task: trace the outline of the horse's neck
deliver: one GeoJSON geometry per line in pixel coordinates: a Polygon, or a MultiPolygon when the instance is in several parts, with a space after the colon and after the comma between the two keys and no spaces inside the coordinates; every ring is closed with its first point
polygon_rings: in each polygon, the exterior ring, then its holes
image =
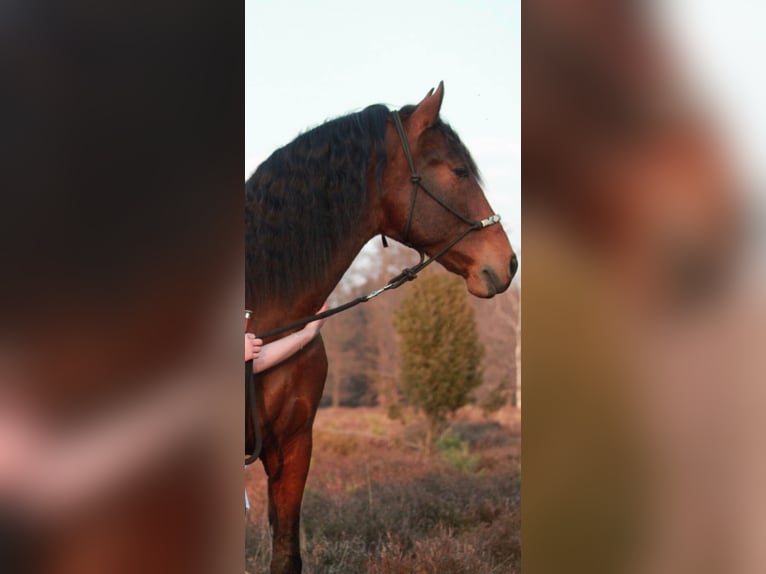
{"type": "Polygon", "coordinates": [[[362,217],[355,228],[350,229],[343,244],[338,247],[333,262],[322,276],[316,277],[303,286],[300,294],[293,300],[288,301],[278,300],[260,300],[256,310],[256,316],[266,320],[263,322],[259,321],[259,330],[263,331],[299,318],[305,317],[315,313],[328,298],[363,247],[376,234],[374,221],[372,217],[362,217]]]}
{"type": "MultiPolygon", "coordinates": [[[[322,306],[366,243],[380,231],[382,213],[381,198],[378,189],[373,166],[368,171],[367,194],[359,213],[344,224],[340,233],[335,232],[335,247],[328,262],[317,266],[307,265],[303,266],[305,273],[296,289],[291,289],[292,294],[274,292],[257,294],[251,294],[257,317],[264,319],[265,325],[258,321],[260,330],[268,329],[314,313],[322,306]]],[[[292,250],[305,249],[313,247],[286,241],[284,246],[279,246],[280,256],[284,261],[293,258],[299,261],[305,260],[306,252],[297,252],[292,250]]],[[[351,194],[351,190],[345,188],[344,192],[351,194]]],[[[313,230],[319,234],[322,230],[313,230]]]]}
{"type": "Polygon", "coordinates": [[[328,269],[324,277],[318,277],[314,285],[306,287],[306,304],[315,309],[326,301],[328,297],[338,284],[357,256],[366,243],[374,236],[374,232],[366,230],[366,226],[362,226],[354,232],[349,234],[348,240],[339,248],[332,264],[328,269]]]}

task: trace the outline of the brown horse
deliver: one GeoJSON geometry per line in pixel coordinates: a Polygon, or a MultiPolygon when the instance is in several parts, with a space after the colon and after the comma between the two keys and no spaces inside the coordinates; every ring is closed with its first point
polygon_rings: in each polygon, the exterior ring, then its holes
{"type": "MultiPolygon", "coordinates": [[[[481,188],[476,164],[452,128],[439,118],[444,91],[442,83],[416,106],[407,106],[395,113],[380,104],[326,123],[302,135],[267,159],[246,183],[246,304],[255,313],[249,329],[262,332],[317,311],[366,242],[377,234],[387,235],[428,255],[436,255],[441,265],[465,278],[467,288],[473,295],[488,298],[507,289],[517,268],[517,260],[505,233],[498,224],[470,232],[470,222],[479,222],[493,214],[481,188]],[[442,250],[463,233],[465,237],[441,255],[442,250]]],[[[262,463],[268,476],[269,518],[273,530],[272,573],[300,572],[299,517],[312,448],[312,426],[324,385],[328,362],[322,341],[319,337],[291,359],[255,377],[263,436],[262,463]]],[[[253,425],[248,425],[246,441],[253,442],[253,425]]]]}

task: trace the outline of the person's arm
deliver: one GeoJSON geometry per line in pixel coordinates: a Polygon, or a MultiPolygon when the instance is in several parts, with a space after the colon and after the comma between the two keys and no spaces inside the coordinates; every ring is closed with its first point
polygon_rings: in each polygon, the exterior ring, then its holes
{"type": "Polygon", "coordinates": [[[258,357],[253,360],[253,371],[257,373],[268,369],[292,356],[308,344],[317,334],[318,330],[309,330],[307,326],[301,330],[276,341],[267,344],[262,347],[258,357]]]}
{"type": "MultiPolygon", "coordinates": [[[[301,330],[276,341],[263,345],[261,340],[253,338],[252,348],[258,347],[258,351],[254,351],[252,355],[253,361],[253,370],[257,373],[268,369],[292,356],[294,354],[299,351],[314,339],[324,323],[324,318],[308,324],[301,330]]],[[[327,305],[324,305],[318,312],[326,311],[327,305]]],[[[247,340],[246,343],[246,361],[248,356],[247,349],[247,340]]]]}

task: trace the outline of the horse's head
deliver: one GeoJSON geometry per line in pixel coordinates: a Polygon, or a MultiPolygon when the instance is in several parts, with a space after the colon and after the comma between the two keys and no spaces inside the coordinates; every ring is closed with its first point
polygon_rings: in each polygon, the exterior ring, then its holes
{"type": "MultiPolygon", "coordinates": [[[[402,133],[398,132],[394,121],[389,128],[386,139],[388,161],[383,178],[383,218],[380,229],[383,233],[431,256],[436,255],[474,224],[495,215],[481,188],[477,168],[467,149],[452,128],[438,118],[444,92],[441,82],[436,91],[432,91],[416,106],[409,106],[400,110],[402,133]],[[412,166],[407,156],[407,146],[411,157],[412,166]],[[412,180],[419,175],[419,183],[412,180]]],[[[488,298],[507,290],[518,267],[517,258],[501,225],[490,225],[469,232],[437,260],[448,270],[465,278],[467,288],[473,295],[488,298]]]]}

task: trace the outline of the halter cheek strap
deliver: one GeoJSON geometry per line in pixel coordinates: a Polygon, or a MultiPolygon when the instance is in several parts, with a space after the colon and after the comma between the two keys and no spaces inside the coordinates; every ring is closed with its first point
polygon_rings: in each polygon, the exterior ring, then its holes
{"type": "Polygon", "coordinates": [[[422,184],[420,175],[417,174],[409,145],[398,111],[394,111],[392,114],[394,121],[403,149],[404,154],[409,166],[411,174],[410,179],[413,185],[413,190],[411,196],[407,220],[404,230],[403,241],[405,244],[408,240],[418,191],[422,184]]]}
{"type": "Polygon", "coordinates": [[[413,189],[410,201],[409,211],[404,230],[403,240],[406,244],[408,240],[416,202],[418,190],[421,189],[444,209],[469,226],[474,229],[480,229],[499,222],[500,218],[499,214],[494,214],[488,218],[478,221],[468,218],[454,209],[441,198],[432,192],[423,184],[421,176],[417,173],[408,140],[398,111],[393,111],[392,115],[402,146],[405,157],[408,163],[411,175],[410,180],[413,185],[413,189]]]}

